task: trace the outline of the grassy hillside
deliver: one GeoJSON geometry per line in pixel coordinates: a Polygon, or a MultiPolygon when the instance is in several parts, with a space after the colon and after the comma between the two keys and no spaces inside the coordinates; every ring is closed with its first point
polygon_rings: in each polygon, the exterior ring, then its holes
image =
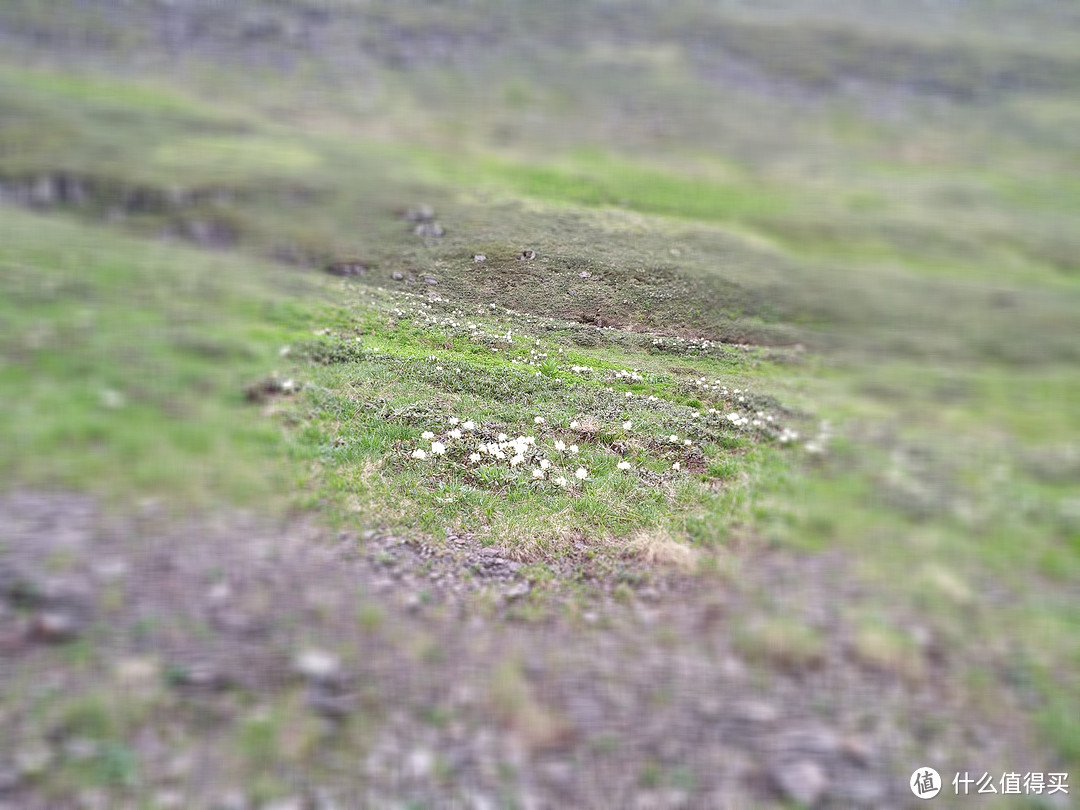
{"type": "MultiPolygon", "coordinates": [[[[757,581],[774,558],[803,570],[831,619],[812,633],[766,586],[722,634],[767,683],[830,657],[923,697],[932,693],[1032,740],[1033,766],[1076,773],[1080,760],[1080,620],[1075,609],[1080,565],[1080,183],[1080,18],[1071,2],[914,4],[808,3],[438,3],[192,2],[92,3],[6,2],[0,10],[0,471],[5,490],[83,491],[122,515],[151,499],[175,515],[243,507],[283,522],[301,515],[344,532],[398,533],[446,557],[461,539],[514,560],[526,585],[514,620],[591,615],[589,564],[615,571],[614,601],[632,605],[651,572],[757,581]],[[842,597],[814,578],[815,564],[844,559],[842,597]]],[[[33,773],[23,797],[73,796],[88,785],[140,801],[139,786],[75,768],[33,773]]],[[[522,695],[517,663],[500,668],[503,720],[557,738],[522,695]]],[[[268,773],[288,730],[269,741],[237,731],[246,777],[268,773]]],[[[903,732],[961,770],[980,752],[936,729],[903,732]]],[[[36,738],[46,726],[19,711],[27,668],[2,686],[5,710],[36,738]]],[[[95,733],[128,746],[158,709],[95,733]]],[[[698,792],[676,767],[641,782],[698,792]]],[[[376,719],[336,751],[368,750],[376,719]]],[[[425,671],[440,673],[438,654],[420,652],[425,671]]],[[[93,650],[67,663],[92,671],[93,650]]]]}

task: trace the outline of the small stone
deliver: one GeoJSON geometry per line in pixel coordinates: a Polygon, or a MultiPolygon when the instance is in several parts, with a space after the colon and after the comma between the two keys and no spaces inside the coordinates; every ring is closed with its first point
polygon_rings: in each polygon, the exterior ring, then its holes
{"type": "Polygon", "coordinates": [[[775,722],[779,717],[779,712],[774,705],[763,701],[751,700],[747,700],[737,703],[733,708],[733,713],[737,718],[756,725],[767,725],[775,722]]]}
{"type": "Polygon", "coordinates": [[[242,791],[238,790],[228,790],[220,796],[212,806],[213,810],[249,810],[250,804],[245,794],[242,791]]]}
{"type": "Polygon", "coordinates": [[[529,249],[524,249],[521,254],[521,260],[532,260],[536,258],[536,254],[535,250],[529,249]]]}
{"type": "Polygon", "coordinates": [[[776,750],[788,754],[801,754],[832,755],[841,750],[841,741],[837,734],[830,729],[819,726],[793,729],[779,735],[775,742],[776,750]]]}
{"type": "Polygon", "coordinates": [[[71,641],[78,637],[81,630],[80,623],[71,613],[50,610],[39,613],[34,617],[32,624],[32,632],[35,637],[47,643],[63,643],[71,641]]]}
{"type": "Polygon", "coordinates": [[[435,238],[442,237],[445,233],[445,229],[437,222],[431,221],[418,223],[414,229],[414,235],[426,238],[435,238]]]}
{"type": "Polygon", "coordinates": [[[771,776],[776,786],[783,796],[802,806],[809,808],[816,806],[824,796],[829,786],[829,779],[823,768],[815,762],[808,760],[797,760],[799,761],[781,763],[772,769],[771,776]]]}
{"type": "Polygon", "coordinates": [[[473,259],[474,263],[481,263],[486,261],[486,255],[481,253],[476,253],[478,254],[474,254],[473,259]]]}
{"type": "Polygon", "coordinates": [[[296,672],[311,682],[322,684],[336,683],[341,678],[341,663],[337,656],[325,651],[317,649],[309,649],[299,653],[294,660],[294,668],[296,672]]]}
{"type": "Polygon", "coordinates": [[[347,716],[353,709],[353,695],[339,693],[335,690],[322,686],[312,686],[307,695],[307,705],[313,711],[330,720],[340,720],[347,716]]]}
{"type": "Polygon", "coordinates": [[[837,782],[832,791],[835,798],[857,806],[880,807],[887,793],[886,786],[880,781],[867,777],[848,777],[837,782]]]}
{"type": "Polygon", "coordinates": [[[587,271],[583,271],[579,273],[579,277],[583,279],[586,279],[591,278],[591,273],[587,271]]]}
{"type": "Polygon", "coordinates": [[[152,806],[157,810],[177,810],[186,806],[186,802],[183,794],[178,791],[165,789],[167,790],[159,790],[155,792],[152,801],[152,806]]]}
{"type": "Polygon", "coordinates": [[[396,271],[391,274],[392,280],[397,281],[402,281],[404,278],[404,274],[400,272],[396,271]]]}
{"type": "Polygon", "coordinates": [[[13,763],[18,772],[24,777],[33,777],[44,773],[52,764],[54,757],[52,750],[43,741],[35,744],[31,744],[17,751],[13,758],[13,763]]]}
{"type": "Polygon", "coordinates": [[[431,773],[435,763],[434,755],[428,750],[423,748],[413,749],[408,756],[406,762],[406,772],[412,778],[418,780],[426,779],[431,773]]]}
{"type": "Polygon", "coordinates": [[[437,286],[439,282],[436,278],[428,276],[424,279],[426,284],[430,286],[437,286]]]}
{"type": "Polygon", "coordinates": [[[0,794],[11,791],[18,787],[21,781],[21,774],[14,768],[0,768],[0,794]]]}
{"type": "Polygon", "coordinates": [[[698,702],[698,712],[705,720],[715,720],[719,718],[721,714],[723,706],[723,702],[719,697],[712,695],[708,695],[701,698],[698,702]]]}
{"type": "Polygon", "coordinates": [[[573,783],[574,769],[571,763],[563,761],[556,761],[543,764],[540,768],[542,774],[545,781],[553,787],[559,790],[567,791],[572,787],[573,783]]]}
{"type": "Polygon", "coordinates": [[[427,222],[432,221],[435,217],[435,210],[429,205],[423,203],[405,210],[404,217],[407,221],[414,222],[427,222]]]}
{"type": "Polygon", "coordinates": [[[513,601],[524,597],[528,595],[531,589],[529,582],[520,582],[506,591],[505,596],[508,601],[513,601]]]}
{"type": "Polygon", "coordinates": [[[98,753],[98,746],[96,742],[90,739],[83,737],[74,737],[63,743],[63,753],[65,758],[73,762],[84,762],[93,758],[98,753]]]}
{"type": "Polygon", "coordinates": [[[269,802],[269,803],[262,805],[262,810],[304,810],[306,804],[301,797],[288,797],[269,802]]]}

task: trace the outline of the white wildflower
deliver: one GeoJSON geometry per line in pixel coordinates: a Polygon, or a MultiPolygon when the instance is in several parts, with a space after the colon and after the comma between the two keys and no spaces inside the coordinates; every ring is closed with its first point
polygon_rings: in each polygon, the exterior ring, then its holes
{"type": "Polygon", "coordinates": [[[541,416],[536,416],[533,421],[535,425],[540,425],[544,424],[546,420],[541,416]]]}
{"type": "Polygon", "coordinates": [[[630,470],[632,465],[629,461],[623,460],[617,464],[618,469],[623,470],[630,470]]]}
{"type": "Polygon", "coordinates": [[[524,457],[519,454],[511,458],[510,463],[511,467],[515,467],[519,465],[524,462],[524,457]]]}
{"type": "Polygon", "coordinates": [[[469,459],[474,463],[480,462],[482,457],[479,453],[475,453],[470,454],[469,459]]]}
{"type": "Polygon", "coordinates": [[[575,444],[571,444],[568,449],[570,454],[574,455],[578,454],[579,450],[578,446],[575,444]]]}
{"type": "Polygon", "coordinates": [[[553,481],[556,485],[562,488],[566,488],[568,485],[568,480],[564,477],[560,476],[553,481]]]}
{"type": "Polygon", "coordinates": [[[623,422],[622,426],[624,430],[631,430],[632,428],[632,422],[630,421],[627,421],[623,422]]]}
{"type": "Polygon", "coordinates": [[[497,437],[497,441],[501,443],[505,442],[509,439],[508,438],[507,434],[503,433],[499,433],[497,437]]]}
{"type": "Polygon", "coordinates": [[[677,471],[679,471],[681,468],[680,462],[677,461],[672,464],[672,470],[677,471]]]}
{"type": "Polygon", "coordinates": [[[573,430],[577,430],[579,426],[579,425],[578,421],[574,420],[575,421],[571,421],[569,427],[573,430]]]}
{"type": "Polygon", "coordinates": [[[679,440],[678,436],[674,434],[670,434],[668,438],[671,443],[677,443],[679,440]]]}
{"type": "Polygon", "coordinates": [[[688,447],[693,445],[691,439],[687,438],[688,439],[684,439],[683,444],[688,447]]]}
{"type": "Polygon", "coordinates": [[[547,459],[542,459],[538,462],[541,469],[546,471],[550,466],[550,461],[547,459]]]}
{"type": "Polygon", "coordinates": [[[532,474],[532,478],[535,480],[541,480],[545,478],[545,473],[540,469],[533,469],[532,474]]]}
{"type": "Polygon", "coordinates": [[[554,440],[554,446],[555,450],[560,452],[564,451],[566,447],[565,443],[561,440],[554,440]]]}
{"type": "Polygon", "coordinates": [[[588,473],[586,469],[580,466],[575,472],[575,477],[580,480],[584,480],[588,477],[588,473]]]}
{"type": "Polygon", "coordinates": [[[460,429],[455,428],[448,433],[449,437],[453,439],[460,439],[463,435],[460,429]]]}
{"type": "Polygon", "coordinates": [[[412,454],[412,458],[416,459],[421,460],[425,459],[427,454],[424,450],[420,449],[415,449],[412,454]]]}
{"type": "Polygon", "coordinates": [[[446,448],[445,444],[441,442],[432,442],[431,452],[435,455],[441,455],[445,454],[446,448]]]}
{"type": "Polygon", "coordinates": [[[468,420],[463,422],[461,426],[463,430],[467,431],[471,431],[475,429],[475,424],[472,420],[468,420]]]}
{"type": "Polygon", "coordinates": [[[448,421],[450,422],[448,423],[452,425],[456,425],[461,421],[456,417],[451,416],[448,421]]]}
{"type": "Polygon", "coordinates": [[[434,439],[435,435],[432,431],[424,431],[422,434],[422,439],[426,440],[430,440],[434,439]]]}

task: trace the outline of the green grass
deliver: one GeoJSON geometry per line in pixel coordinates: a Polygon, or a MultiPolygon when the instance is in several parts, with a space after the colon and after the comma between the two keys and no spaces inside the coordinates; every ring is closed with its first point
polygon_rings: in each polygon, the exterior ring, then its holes
{"type": "Polygon", "coordinates": [[[88,488],[122,499],[135,490],[201,502],[260,499],[282,483],[279,463],[284,445],[281,431],[270,422],[251,421],[243,387],[277,366],[279,348],[314,319],[315,305],[297,305],[284,296],[285,289],[299,290],[296,279],[286,284],[277,271],[251,262],[143,242],[69,222],[8,210],[0,227],[0,260],[4,273],[0,383],[6,405],[0,418],[4,477],[10,484],[88,488]]]}

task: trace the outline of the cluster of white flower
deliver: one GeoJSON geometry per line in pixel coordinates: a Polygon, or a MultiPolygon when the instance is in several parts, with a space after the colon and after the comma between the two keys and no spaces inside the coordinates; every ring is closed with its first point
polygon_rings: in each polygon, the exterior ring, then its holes
{"type": "Polygon", "coordinates": [[[511,362],[515,364],[524,364],[535,367],[540,366],[548,357],[548,353],[544,352],[539,352],[532,348],[527,355],[523,355],[517,358],[512,358],[511,362]]]}
{"type": "MultiPolygon", "coordinates": [[[[587,366],[573,365],[571,369],[573,373],[584,374],[592,372],[593,370],[592,368],[587,366]]],[[[560,354],[562,351],[560,348],[560,354]]]]}
{"type": "Polygon", "coordinates": [[[821,423],[817,436],[805,444],[806,451],[812,454],[819,455],[824,454],[833,435],[832,428],[828,420],[821,423]]]}
{"type": "Polygon", "coordinates": [[[644,378],[642,374],[640,374],[638,369],[628,371],[620,369],[613,372],[613,377],[617,380],[629,380],[633,382],[643,382],[644,378]]]}
{"type": "Polygon", "coordinates": [[[799,438],[798,432],[786,427],[781,430],[781,431],[777,438],[778,441],[782,444],[786,444],[795,441],[799,438]]]}

